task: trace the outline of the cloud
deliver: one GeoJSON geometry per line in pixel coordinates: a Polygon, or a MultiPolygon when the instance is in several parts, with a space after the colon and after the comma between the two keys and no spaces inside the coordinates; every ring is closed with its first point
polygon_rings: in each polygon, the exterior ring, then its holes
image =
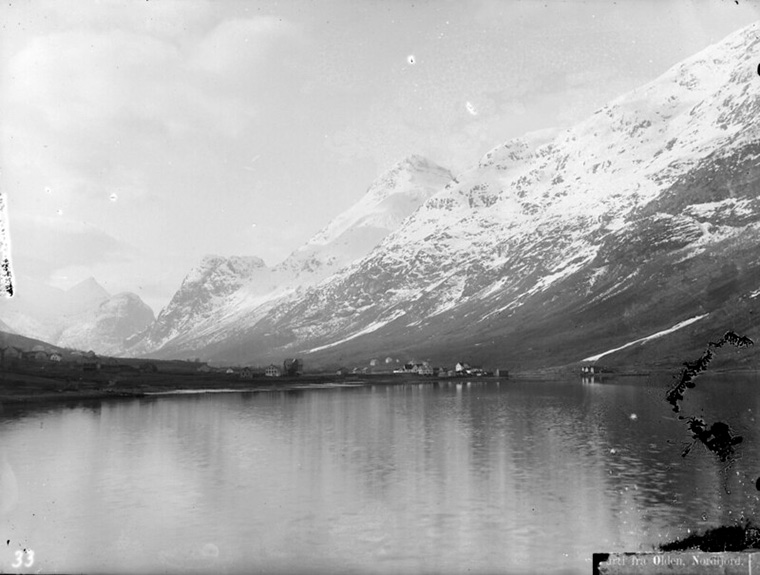
{"type": "Polygon", "coordinates": [[[290,53],[286,44],[302,42],[297,26],[276,18],[225,18],[217,11],[211,19],[206,3],[161,3],[161,10],[136,9],[138,16],[118,2],[107,2],[108,10],[98,3],[91,12],[73,6],[69,12],[51,8],[59,19],[55,28],[39,27],[25,37],[3,41],[0,65],[0,155],[3,159],[2,186],[15,198],[15,213],[38,214],[55,213],[56,209],[93,221],[97,204],[90,203],[117,193],[120,199],[149,198],[154,205],[173,194],[165,184],[172,172],[176,183],[214,154],[219,154],[254,123],[272,99],[270,85],[278,80],[278,66],[264,56],[290,53]],[[51,187],[58,205],[44,212],[33,198],[35,192],[51,187]],[[190,28],[180,39],[166,20],[176,16],[175,20],[190,28]]]}
{"type": "Polygon", "coordinates": [[[116,138],[120,129],[123,133],[138,132],[147,136],[175,135],[195,130],[225,131],[230,112],[237,113],[238,118],[249,116],[255,105],[220,91],[217,80],[206,78],[190,62],[190,57],[170,41],[157,39],[150,35],[115,30],[106,32],[74,31],[58,33],[33,39],[9,61],[5,75],[12,80],[3,91],[3,104],[25,118],[34,120],[36,132],[45,129],[56,135],[64,134],[77,142],[116,138]]]}
{"type": "Polygon", "coordinates": [[[277,54],[274,50],[277,40],[283,37],[296,38],[298,26],[279,18],[264,16],[255,18],[227,20],[220,23],[204,37],[195,50],[190,60],[190,65],[194,68],[215,74],[228,74],[233,73],[248,74],[252,71],[247,67],[267,57],[277,60],[277,54]]]}
{"type": "Polygon", "coordinates": [[[74,29],[107,30],[113,29],[115,21],[120,29],[147,31],[157,36],[168,37],[175,37],[207,27],[209,22],[217,18],[215,2],[211,0],[168,0],[137,2],[126,0],[98,0],[94,2],[63,2],[59,0],[35,0],[35,3],[21,3],[9,4],[10,8],[4,11],[9,20],[14,16],[26,25],[31,24],[44,30],[74,29]],[[44,14],[44,19],[38,17],[44,14]]]}
{"type": "Polygon", "coordinates": [[[60,218],[20,215],[14,217],[13,213],[9,213],[13,265],[16,272],[32,276],[49,278],[58,270],[71,266],[88,266],[104,263],[127,262],[132,260],[138,255],[134,248],[92,225],[60,218]]]}
{"type": "Polygon", "coordinates": [[[105,32],[70,31],[34,38],[10,60],[7,72],[12,81],[6,91],[7,103],[32,109],[42,114],[47,124],[55,130],[96,129],[124,114],[153,118],[159,117],[163,109],[156,110],[156,89],[165,84],[179,64],[179,54],[173,46],[149,36],[116,30],[105,32]]]}
{"type": "Polygon", "coordinates": [[[270,55],[275,60],[278,39],[298,40],[297,26],[280,19],[269,17],[223,20],[209,30],[188,36],[181,44],[169,36],[159,36],[147,23],[157,21],[151,17],[140,29],[130,17],[131,28],[111,16],[109,28],[98,20],[98,26],[81,26],[31,36],[5,48],[0,73],[3,80],[0,96],[4,111],[3,126],[9,125],[20,135],[28,136],[30,122],[35,133],[48,136],[47,132],[72,138],[71,153],[78,153],[76,144],[91,143],[96,148],[105,140],[116,138],[119,130],[155,137],[176,135],[191,131],[208,131],[229,133],[256,115],[257,106],[250,93],[233,95],[223,87],[229,83],[254,85],[268,63],[263,57],[270,55]]]}

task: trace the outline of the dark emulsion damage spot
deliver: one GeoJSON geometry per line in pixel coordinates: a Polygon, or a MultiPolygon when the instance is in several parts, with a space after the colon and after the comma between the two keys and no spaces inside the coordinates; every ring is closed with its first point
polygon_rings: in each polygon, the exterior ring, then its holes
{"type": "MultiPolygon", "coordinates": [[[[717,455],[721,461],[725,462],[734,454],[734,447],[743,441],[743,437],[738,435],[733,434],[728,424],[720,421],[716,422],[709,427],[702,418],[691,417],[688,421],[688,427],[692,434],[694,442],[699,441],[709,450],[717,455]]],[[[688,446],[684,451],[682,455],[685,457],[690,451],[692,446],[688,446]]]]}
{"type": "Polygon", "coordinates": [[[678,413],[680,409],[679,401],[683,400],[686,389],[690,389],[696,386],[694,379],[701,373],[706,371],[715,354],[711,348],[720,348],[726,344],[741,348],[748,347],[754,344],[753,340],[745,336],[740,336],[732,331],[728,331],[716,342],[708,342],[708,345],[701,357],[694,361],[683,363],[684,367],[678,377],[678,382],[670,389],[666,395],[666,401],[671,404],[674,412],[678,413]]]}

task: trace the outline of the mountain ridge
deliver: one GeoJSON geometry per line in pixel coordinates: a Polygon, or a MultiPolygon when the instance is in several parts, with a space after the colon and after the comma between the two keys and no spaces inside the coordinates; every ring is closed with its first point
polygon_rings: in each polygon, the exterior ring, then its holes
{"type": "Polygon", "coordinates": [[[300,298],[276,306],[253,325],[239,324],[233,343],[209,342],[203,353],[220,360],[247,354],[250,362],[300,354],[317,365],[336,365],[353,356],[357,362],[402,350],[446,359],[460,350],[499,363],[537,365],[542,362],[577,361],[588,355],[573,339],[574,323],[583,323],[582,310],[597,310],[610,325],[594,325],[584,348],[596,348],[595,338],[631,340],[697,314],[691,305],[716,315],[725,297],[734,302],[741,294],[713,295],[710,286],[698,286],[691,300],[678,301],[678,288],[668,284],[661,266],[670,266],[694,283],[696,270],[720,278],[720,265],[715,260],[737,254],[746,270],[746,290],[756,279],[755,261],[740,246],[755,236],[760,208],[757,201],[758,130],[753,121],[760,104],[753,85],[758,44],[756,23],[675,66],[650,83],[616,99],[547,143],[515,139],[495,148],[430,199],[359,262],[304,292],[300,298]],[[539,344],[528,346],[511,324],[545,326],[530,336],[576,350],[571,354],[539,344]],[[528,362],[510,356],[509,349],[536,357],[528,362]],[[637,301],[636,288],[655,302],[637,301]],[[483,347],[500,346],[501,353],[481,352],[483,347]],[[605,301],[618,304],[622,318],[605,301]],[[265,334],[277,334],[274,344],[265,334]]]}
{"type": "MultiPolygon", "coordinates": [[[[367,254],[424,201],[453,177],[448,170],[421,156],[413,155],[398,162],[373,182],[356,203],[338,215],[304,244],[292,252],[285,260],[270,268],[262,266],[256,276],[230,274],[228,285],[212,290],[202,285],[205,280],[197,282],[186,279],[167,307],[162,310],[154,325],[138,338],[126,352],[162,357],[193,353],[195,342],[202,338],[208,341],[226,337],[226,326],[235,332],[235,322],[251,322],[264,315],[278,302],[298,297],[303,290],[321,281],[367,254]]],[[[200,273],[199,278],[206,277],[195,269],[188,277],[200,273]]]]}

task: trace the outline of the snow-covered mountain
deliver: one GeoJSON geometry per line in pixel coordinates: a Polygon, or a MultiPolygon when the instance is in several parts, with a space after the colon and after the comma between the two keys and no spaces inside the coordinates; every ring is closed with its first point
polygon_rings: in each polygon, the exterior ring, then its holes
{"type": "Polygon", "coordinates": [[[115,295],[104,301],[96,309],[84,312],[77,321],[63,330],[56,342],[58,346],[84,350],[93,350],[100,354],[111,355],[117,355],[123,350],[125,340],[134,335],[141,332],[155,320],[153,312],[136,294],[124,292],[115,295]]]}
{"type": "Polygon", "coordinates": [[[14,298],[0,298],[0,319],[7,330],[31,338],[43,340],[53,345],[91,350],[104,354],[111,353],[124,347],[124,339],[144,330],[154,319],[153,313],[136,294],[126,293],[111,296],[92,276],[67,290],[59,289],[23,276],[17,283],[14,298]]]}
{"type": "Polygon", "coordinates": [[[332,274],[369,253],[376,246],[391,232],[397,229],[405,219],[435,193],[453,179],[453,175],[447,170],[420,156],[413,155],[398,163],[371,185],[363,197],[355,204],[335,218],[306,243],[295,251],[283,262],[274,268],[276,272],[290,272],[295,280],[303,278],[306,284],[312,284],[332,274]]]}
{"type": "MultiPolygon", "coordinates": [[[[546,142],[529,137],[512,140],[486,154],[478,164],[436,193],[365,257],[293,298],[283,299],[256,317],[239,314],[212,338],[196,340],[198,354],[210,358],[258,362],[299,355],[313,366],[365,361],[377,356],[415,355],[449,365],[461,358],[515,368],[568,363],[667,329],[691,317],[703,317],[666,337],[704,344],[718,329],[753,330],[752,316],[760,289],[760,168],[760,82],[756,73],[760,52],[760,27],[755,23],[677,65],[652,82],[609,103],[586,120],[546,142]]],[[[628,347],[626,353],[654,354],[654,343],[628,347]]],[[[658,348],[671,350],[656,338],[658,348]]]]}
{"type": "Polygon", "coordinates": [[[268,269],[260,259],[253,257],[208,257],[188,275],[168,305],[159,315],[156,321],[142,336],[131,341],[132,347],[125,352],[130,354],[147,353],[164,357],[176,357],[195,352],[213,342],[224,340],[263,317],[275,305],[298,298],[304,290],[366,255],[423,203],[454,177],[449,171],[420,156],[412,156],[398,163],[373,183],[358,202],[335,218],[330,223],[278,265],[268,269]]]}
{"type": "Polygon", "coordinates": [[[88,310],[94,309],[110,296],[92,277],[87,279],[66,291],[26,277],[21,277],[17,280],[14,298],[0,298],[0,318],[17,333],[54,343],[63,329],[70,325],[75,317],[88,310]]]}
{"type": "Polygon", "coordinates": [[[181,342],[192,333],[194,327],[209,321],[216,321],[217,311],[224,307],[225,302],[243,286],[252,285],[258,289],[269,280],[269,271],[262,259],[255,257],[232,256],[228,258],[208,254],[185,278],[170,302],[159,314],[155,321],[129,342],[128,353],[132,354],[145,352],[155,348],[159,348],[174,340],[181,342]]]}

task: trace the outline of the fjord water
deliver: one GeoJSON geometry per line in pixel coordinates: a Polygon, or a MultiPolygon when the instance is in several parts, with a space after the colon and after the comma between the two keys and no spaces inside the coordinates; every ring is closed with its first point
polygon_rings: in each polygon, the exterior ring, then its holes
{"type": "Polygon", "coordinates": [[[691,437],[663,399],[670,378],[621,378],[591,385],[580,382],[461,381],[284,392],[213,394],[4,409],[0,429],[0,568],[5,571],[82,572],[450,573],[589,573],[592,552],[651,551],[655,545],[707,527],[730,523],[760,511],[754,480],[760,475],[756,413],[760,408],[755,376],[703,376],[684,402],[684,413],[727,422],[745,438],[729,468],[698,444],[686,458],[680,454],[691,437]]]}

